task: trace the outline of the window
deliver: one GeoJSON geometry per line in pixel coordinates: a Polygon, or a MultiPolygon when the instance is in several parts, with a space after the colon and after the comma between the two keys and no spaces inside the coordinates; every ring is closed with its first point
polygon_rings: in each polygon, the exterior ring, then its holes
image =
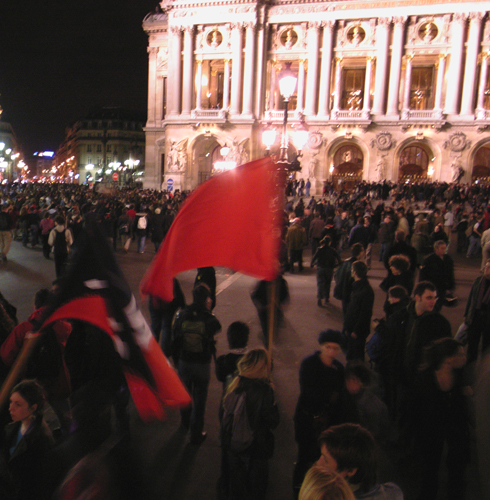
{"type": "MultiPolygon", "coordinates": [[[[223,105],[224,79],[224,73],[225,61],[221,59],[219,60],[206,60],[202,61],[202,73],[201,82],[196,81],[196,92],[201,91],[201,109],[221,109],[223,105]]],[[[196,62],[195,74],[197,75],[198,71],[198,66],[196,62]]],[[[231,81],[228,88],[230,91],[231,85],[231,81]]],[[[228,102],[230,102],[230,96],[228,96],[228,102]]],[[[231,77],[231,69],[230,70],[230,79],[231,77]]],[[[229,62],[230,66],[231,67],[231,62],[229,62]]]]}
{"type": "Polygon", "coordinates": [[[91,157],[87,157],[87,164],[92,164],[92,158],[91,157]]]}
{"type": "Polygon", "coordinates": [[[96,147],[96,152],[102,152],[102,148],[100,144],[97,144],[96,147]]]}
{"type": "Polygon", "coordinates": [[[429,160],[427,152],[423,149],[417,146],[410,146],[404,149],[400,157],[400,167],[406,167],[412,165],[419,167],[423,170],[427,170],[428,166],[429,160]]]}
{"type": "MultiPolygon", "coordinates": [[[[268,109],[275,110],[284,110],[284,102],[280,92],[279,81],[282,72],[288,63],[291,64],[290,68],[295,75],[298,76],[300,67],[300,63],[299,59],[294,61],[282,61],[278,62],[274,61],[270,61],[270,64],[268,74],[269,81],[268,82],[269,94],[268,99],[268,109]]],[[[297,84],[295,92],[291,97],[289,101],[289,110],[294,110],[297,106],[297,98],[298,86],[297,84]]],[[[306,81],[306,74],[305,76],[305,83],[306,81]]]]}
{"type": "Polygon", "coordinates": [[[357,68],[355,69],[343,69],[342,75],[343,79],[342,92],[341,109],[352,110],[361,110],[363,106],[365,75],[365,68],[357,68]]]}
{"type": "Polygon", "coordinates": [[[434,67],[413,67],[411,76],[410,105],[410,109],[416,110],[433,109],[434,105],[433,93],[434,81],[434,67]]]}
{"type": "Polygon", "coordinates": [[[111,152],[112,150],[112,145],[110,144],[108,144],[106,150],[107,152],[111,152]]]}
{"type": "Polygon", "coordinates": [[[91,153],[92,151],[92,145],[90,144],[88,145],[87,146],[87,153],[91,153]]]}

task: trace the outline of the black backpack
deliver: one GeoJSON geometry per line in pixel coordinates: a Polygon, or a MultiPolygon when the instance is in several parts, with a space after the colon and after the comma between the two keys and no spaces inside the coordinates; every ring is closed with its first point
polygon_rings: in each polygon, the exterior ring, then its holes
{"type": "Polygon", "coordinates": [[[65,234],[66,230],[60,231],[54,230],[56,231],[56,235],[53,247],[55,256],[56,255],[62,256],[68,254],[66,238],[65,234]]]}
{"type": "Polygon", "coordinates": [[[235,453],[241,453],[247,450],[253,443],[255,437],[255,433],[250,423],[247,410],[246,399],[246,392],[244,391],[239,393],[235,390],[225,397],[223,404],[224,410],[221,427],[221,436],[223,445],[235,453]]]}

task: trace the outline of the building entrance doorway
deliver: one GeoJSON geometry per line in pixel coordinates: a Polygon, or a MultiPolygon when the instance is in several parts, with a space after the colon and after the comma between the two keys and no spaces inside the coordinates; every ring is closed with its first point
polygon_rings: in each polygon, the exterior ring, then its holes
{"type": "Polygon", "coordinates": [[[353,144],[343,144],[335,153],[333,159],[333,170],[332,179],[335,189],[345,189],[350,190],[354,188],[358,183],[362,182],[363,166],[363,154],[360,148],[353,144]]]}
{"type": "Polygon", "coordinates": [[[400,154],[399,169],[399,182],[414,182],[427,180],[429,173],[429,154],[432,159],[432,153],[428,148],[426,149],[418,145],[411,144],[404,148],[400,154]]]}
{"type": "Polygon", "coordinates": [[[476,183],[481,184],[490,184],[490,143],[487,143],[478,149],[476,153],[474,158],[472,172],[472,176],[471,180],[472,184],[476,183]]]}
{"type": "Polygon", "coordinates": [[[197,180],[197,184],[201,184],[207,180],[212,176],[214,162],[221,158],[221,156],[219,152],[221,147],[217,140],[213,137],[204,137],[196,143],[194,151],[194,163],[197,167],[198,176],[197,180]]]}

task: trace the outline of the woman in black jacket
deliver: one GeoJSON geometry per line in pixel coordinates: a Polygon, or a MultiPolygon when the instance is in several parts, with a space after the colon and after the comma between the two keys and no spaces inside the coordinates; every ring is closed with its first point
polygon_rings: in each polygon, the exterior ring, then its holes
{"type": "Polygon", "coordinates": [[[224,411],[221,423],[221,439],[222,447],[228,459],[228,470],[229,474],[228,491],[230,500],[260,500],[265,498],[268,481],[268,460],[273,457],[274,447],[274,436],[272,432],[279,424],[279,412],[275,401],[274,392],[270,379],[268,358],[265,349],[254,349],[244,355],[237,365],[239,375],[232,381],[223,401],[223,407],[224,411]]]}
{"type": "MultiPolygon", "coordinates": [[[[44,400],[42,388],[34,380],[25,380],[14,387],[11,393],[9,410],[13,422],[6,427],[5,434],[5,447],[2,458],[5,460],[11,480],[12,495],[6,497],[18,500],[27,500],[47,498],[46,492],[43,486],[43,464],[53,442],[49,429],[43,419],[44,400]]],[[[5,469],[2,474],[4,479],[5,469]]]]}

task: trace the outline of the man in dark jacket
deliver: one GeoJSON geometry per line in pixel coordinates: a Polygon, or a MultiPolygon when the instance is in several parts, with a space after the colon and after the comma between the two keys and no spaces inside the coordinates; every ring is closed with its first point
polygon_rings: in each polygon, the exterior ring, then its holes
{"type": "Polygon", "coordinates": [[[420,272],[420,281],[429,281],[435,285],[438,297],[435,308],[436,311],[440,311],[445,302],[447,293],[455,289],[454,263],[451,257],[446,254],[447,245],[444,241],[440,240],[434,243],[434,253],[426,257],[423,262],[420,272]]]}
{"type": "Polygon", "coordinates": [[[402,254],[407,256],[410,260],[411,265],[410,270],[414,276],[417,268],[417,251],[411,245],[406,242],[406,238],[407,234],[401,230],[397,230],[395,234],[395,241],[388,252],[386,252],[384,260],[385,267],[389,270],[389,260],[392,255],[397,255],[402,254]]]}
{"type": "Polygon", "coordinates": [[[206,437],[207,433],[203,432],[205,411],[211,367],[211,359],[216,353],[214,336],[221,330],[221,325],[217,318],[210,312],[212,301],[209,289],[206,285],[201,284],[193,289],[193,304],[177,311],[172,327],[173,338],[172,349],[172,355],[178,368],[179,374],[192,397],[193,403],[192,408],[181,409],[181,417],[182,427],[190,429],[190,443],[196,445],[200,445],[206,437]]]}
{"type": "Polygon", "coordinates": [[[356,243],[361,243],[366,250],[370,237],[370,229],[365,226],[363,217],[359,217],[355,226],[351,230],[349,236],[348,242],[348,246],[351,247],[356,243]]]}
{"type": "Polygon", "coordinates": [[[343,315],[345,316],[350,299],[353,281],[354,281],[351,274],[351,267],[354,262],[363,259],[365,254],[363,246],[359,243],[352,245],[351,252],[351,258],[346,260],[340,265],[335,274],[335,278],[336,284],[334,290],[334,297],[337,299],[342,301],[342,307],[343,315]]]}
{"type": "Polygon", "coordinates": [[[478,347],[482,336],[482,352],[484,353],[490,345],[490,259],[486,261],[482,276],[476,278],[472,286],[464,314],[465,322],[468,327],[468,363],[476,360],[478,356],[478,347]]]}
{"type": "Polygon", "coordinates": [[[358,359],[364,361],[365,343],[366,339],[369,335],[374,302],[374,292],[367,278],[368,269],[365,263],[361,261],[357,261],[352,264],[351,272],[354,282],[352,286],[351,298],[345,314],[344,321],[343,331],[347,338],[348,342],[348,348],[346,356],[347,360],[351,360],[358,359]]]}
{"type": "Polygon", "coordinates": [[[393,314],[393,336],[394,342],[392,362],[392,378],[404,385],[409,383],[421,362],[424,348],[434,341],[442,338],[451,336],[451,327],[449,321],[435,310],[437,295],[436,287],[430,282],[424,281],[418,283],[414,290],[414,301],[405,309],[393,314]]]}
{"type": "Polygon", "coordinates": [[[334,268],[341,264],[341,259],[338,253],[331,246],[331,240],[329,236],[325,236],[317,250],[313,256],[311,266],[312,267],[317,263],[317,300],[318,306],[322,307],[322,299],[325,299],[326,303],[329,303],[331,282],[332,282],[334,268]]]}

